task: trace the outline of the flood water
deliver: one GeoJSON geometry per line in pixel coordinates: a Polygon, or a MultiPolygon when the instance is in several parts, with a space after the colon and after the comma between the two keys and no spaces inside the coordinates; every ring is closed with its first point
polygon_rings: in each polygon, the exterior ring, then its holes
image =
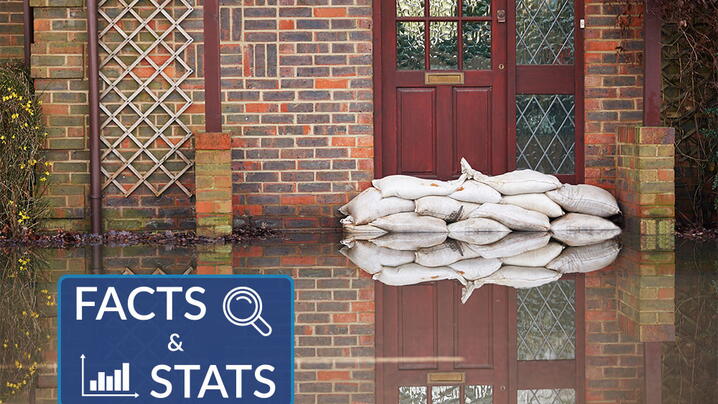
{"type": "Polygon", "coordinates": [[[388,239],[377,241],[347,240],[340,234],[301,233],[241,246],[170,247],[166,246],[96,247],[64,250],[5,250],[0,263],[0,403],[57,403],[56,292],[58,279],[65,274],[287,274],[295,280],[295,403],[473,404],[478,403],[718,403],[718,242],[675,241],[671,238],[626,235],[592,250],[580,250],[557,271],[544,268],[527,269],[525,265],[544,266],[546,257],[527,255],[508,261],[504,258],[539,248],[550,256],[570,250],[542,236],[505,241],[503,245],[474,243],[470,240],[388,239]]]}

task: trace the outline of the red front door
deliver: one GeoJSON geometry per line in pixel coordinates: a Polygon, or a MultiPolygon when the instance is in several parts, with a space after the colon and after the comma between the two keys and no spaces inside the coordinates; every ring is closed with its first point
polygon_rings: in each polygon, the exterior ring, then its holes
{"type": "Polygon", "coordinates": [[[501,173],[507,170],[507,45],[506,0],[382,0],[379,12],[381,16],[381,139],[378,176],[402,174],[431,178],[447,179],[459,175],[459,159],[464,156],[474,168],[486,173],[501,173]]]}
{"type": "Polygon", "coordinates": [[[444,281],[401,287],[378,286],[377,324],[382,329],[377,334],[377,355],[382,361],[377,367],[377,402],[385,404],[406,403],[482,403],[487,402],[508,403],[509,373],[507,355],[509,343],[509,328],[507,320],[507,288],[495,286],[485,286],[476,291],[465,304],[460,304],[461,286],[457,282],[444,281]],[[485,396],[489,401],[479,399],[485,396]]]}

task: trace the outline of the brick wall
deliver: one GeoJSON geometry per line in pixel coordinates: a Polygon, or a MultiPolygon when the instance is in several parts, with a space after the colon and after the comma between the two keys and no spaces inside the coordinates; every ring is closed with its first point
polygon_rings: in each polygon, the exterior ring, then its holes
{"type": "Polygon", "coordinates": [[[224,0],[222,4],[222,63],[225,130],[233,134],[234,206],[235,215],[248,214],[267,219],[277,226],[297,228],[338,226],[335,209],[369,184],[373,174],[371,19],[371,0],[318,0],[310,2],[299,1],[253,0],[243,2],[224,0]]]}
{"type": "MultiPolygon", "coordinates": [[[[277,227],[296,228],[338,227],[336,208],[368,185],[373,176],[373,137],[371,0],[314,0],[310,4],[297,0],[222,0],[220,7],[222,91],[224,130],[231,133],[234,219],[246,214],[266,220],[277,227]]],[[[88,182],[86,64],[84,0],[31,0],[35,13],[34,73],[38,89],[44,92],[45,111],[50,129],[50,159],[56,161],[50,198],[54,219],[49,226],[86,230],[88,182]]],[[[625,9],[625,2],[610,0],[585,0],[585,148],[586,182],[616,190],[617,128],[621,125],[641,123],[642,105],[642,23],[639,8],[625,9]]],[[[108,187],[104,203],[107,229],[192,229],[195,225],[194,201],[175,187],[158,199],[142,186],[129,199],[121,195],[116,187],[108,187]]],[[[201,3],[195,0],[196,10],[184,25],[196,40],[185,52],[185,59],[195,71],[183,87],[195,102],[182,118],[195,131],[203,130],[204,114],[202,19],[201,3]]],[[[194,173],[190,169],[182,181],[193,190],[194,173]]],[[[122,187],[132,182],[132,174],[120,176],[122,187]]],[[[183,149],[191,159],[194,153],[189,143],[183,149]]],[[[146,78],[146,66],[141,66],[138,75],[146,78]]]]}
{"type": "Polygon", "coordinates": [[[632,1],[633,7],[627,10],[625,1],[605,0],[585,0],[586,29],[584,33],[585,45],[585,182],[611,189],[615,188],[616,144],[617,126],[642,122],[643,68],[641,61],[643,47],[641,9],[632,1]]]}
{"type": "Polygon", "coordinates": [[[0,63],[12,61],[22,61],[24,56],[23,41],[23,2],[20,0],[0,0],[0,63]]]}
{"type": "Polygon", "coordinates": [[[611,403],[622,404],[642,402],[643,346],[637,339],[624,334],[619,326],[617,315],[616,286],[617,287],[616,273],[612,266],[600,271],[585,274],[586,300],[586,387],[585,391],[587,403],[611,403]]]}

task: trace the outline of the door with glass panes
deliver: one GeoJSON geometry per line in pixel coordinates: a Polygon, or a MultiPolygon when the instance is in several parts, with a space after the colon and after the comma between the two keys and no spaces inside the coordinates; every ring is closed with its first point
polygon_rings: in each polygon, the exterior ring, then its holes
{"type": "Polygon", "coordinates": [[[491,133],[506,133],[506,76],[506,0],[386,0],[381,3],[382,79],[382,115],[381,174],[401,174],[444,179],[456,176],[459,172],[459,159],[464,156],[477,169],[487,172],[498,172],[506,170],[506,138],[495,140],[491,133]]]}
{"type": "Polygon", "coordinates": [[[582,80],[580,18],[583,12],[581,0],[374,0],[380,18],[376,41],[377,106],[376,129],[380,134],[376,148],[377,176],[403,174],[429,178],[449,179],[459,175],[459,159],[464,156],[474,168],[486,173],[498,174],[515,169],[529,168],[557,175],[566,182],[581,181],[583,172],[582,109],[582,80]]]}

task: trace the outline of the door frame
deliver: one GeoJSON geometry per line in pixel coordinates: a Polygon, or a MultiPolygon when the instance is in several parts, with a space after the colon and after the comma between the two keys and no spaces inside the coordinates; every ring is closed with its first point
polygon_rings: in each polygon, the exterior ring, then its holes
{"type": "MultiPolygon", "coordinates": [[[[585,119],[584,100],[585,96],[584,87],[584,29],[580,28],[579,23],[585,16],[584,0],[574,0],[574,72],[573,93],[575,97],[574,115],[575,129],[575,164],[574,175],[558,175],[559,179],[566,182],[575,183],[583,183],[585,179],[585,119]]],[[[372,0],[372,57],[373,105],[374,177],[383,176],[383,71],[382,15],[383,5],[386,0],[372,0]]],[[[505,142],[507,171],[515,170],[516,166],[516,105],[517,83],[516,48],[516,0],[507,0],[506,9],[507,14],[506,57],[507,80],[506,85],[507,120],[505,142]]]]}

